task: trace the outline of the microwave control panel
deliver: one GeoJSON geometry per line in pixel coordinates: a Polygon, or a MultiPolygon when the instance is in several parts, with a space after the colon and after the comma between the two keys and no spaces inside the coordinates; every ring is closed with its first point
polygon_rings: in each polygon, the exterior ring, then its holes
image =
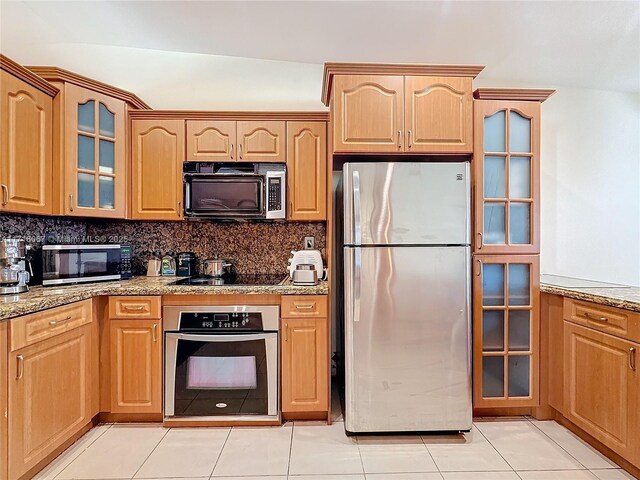
{"type": "Polygon", "coordinates": [[[132,262],[132,247],[128,245],[121,245],[120,250],[121,257],[120,268],[120,274],[122,279],[132,278],[132,262]]]}
{"type": "Polygon", "coordinates": [[[268,211],[277,211],[282,210],[282,179],[278,177],[268,178],[268,211]]]}

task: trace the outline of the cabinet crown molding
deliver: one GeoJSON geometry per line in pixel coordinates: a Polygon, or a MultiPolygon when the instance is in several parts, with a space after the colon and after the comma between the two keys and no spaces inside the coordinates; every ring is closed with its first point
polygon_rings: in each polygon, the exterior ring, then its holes
{"type": "Polygon", "coordinates": [[[55,66],[26,66],[30,71],[48,81],[57,81],[71,83],[109,96],[126,102],[136,109],[151,109],[151,107],[134,94],[124,90],[78,74],[55,66]]]}
{"type": "Polygon", "coordinates": [[[334,75],[405,75],[418,76],[422,75],[427,76],[456,76],[471,77],[475,78],[485,67],[481,65],[463,65],[429,64],[391,63],[361,63],[339,62],[326,62],[324,66],[322,93],[321,100],[328,107],[334,75]]]}
{"type": "Polygon", "coordinates": [[[303,111],[200,111],[178,110],[149,110],[145,111],[141,110],[137,111],[133,110],[129,112],[131,119],[165,119],[188,120],[253,120],[306,121],[320,121],[327,122],[329,119],[329,111],[311,111],[307,112],[303,111]]]}
{"type": "Polygon", "coordinates": [[[480,100],[496,100],[519,101],[532,101],[543,102],[556,92],[554,89],[527,89],[505,88],[478,88],[473,93],[474,98],[480,100]]]}
{"type": "Polygon", "coordinates": [[[14,61],[8,57],[0,53],[0,68],[21,80],[31,85],[51,97],[55,97],[60,90],[51,84],[45,79],[14,61]]]}

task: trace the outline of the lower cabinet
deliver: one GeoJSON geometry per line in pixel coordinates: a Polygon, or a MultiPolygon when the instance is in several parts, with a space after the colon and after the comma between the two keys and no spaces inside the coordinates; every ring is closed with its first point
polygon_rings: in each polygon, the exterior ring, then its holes
{"type": "Polygon", "coordinates": [[[110,355],[111,413],[162,413],[162,328],[160,319],[110,319],[110,355]]]}
{"type": "Polygon", "coordinates": [[[10,407],[9,424],[9,478],[16,479],[32,468],[83,427],[91,421],[91,325],[85,325],[16,350],[9,354],[9,403],[10,407]]]}
{"type": "Polygon", "coordinates": [[[8,428],[7,424],[8,414],[8,387],[7,383],[8,379],[8,329],[9,321],[0,322],[0,479],[6,479],[8,475],[7,467],[8,451],[8,428]]]}
{"type": "Polygon", "coordinates": [[[626,340],[569,322],[564,320],[564,416],[572,422],[635,465],[640,466],[640,371],[638,371],[637,358],[640,345],[626,340]]]}
{"type": "Polygon", "coordinates": [[[307,412],[324,412],[328,410],[328,388],[329,374],[327,334],[327,318],[283,318],[281,327],[282,335],[282,413],[307,412]]]}

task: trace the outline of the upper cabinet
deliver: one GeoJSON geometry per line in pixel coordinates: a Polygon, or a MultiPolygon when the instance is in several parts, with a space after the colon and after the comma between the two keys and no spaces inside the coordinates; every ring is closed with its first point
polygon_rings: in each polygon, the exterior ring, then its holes
{"type": "Polygon", "coordinates": [[[133,119],[132,124],[131,140],[132,144],[132,160],[131,173],[132,177],[131,196],[131,218],[141,220],[179,220],[183,218],[183,197],[182,164],[185,153],[185,126],[183,120],[151,120],[133,119]]]}
{"type": "Polygon", "coordinates": [[[456,66],[385,64],[376,65],[364,64],[325,64],[323,101],[330,106],[333,123],[333,152],[338,153],[368,153],[467,154],[473,151],[473,116],[472,79],[484,68],[476,66],[456,66]]]}
{"type": "Polygon", "coordinates": [[[127,157],[128,145],[127,112],[132,109],[149,109],[148,105],[131,93],[80,75],[55,67],[28,67],[32,71],[56,86],[60,92],[54,100],[53,135],[53,214],[89,217],[126,218],[128,199],[128,172],[127,157]]]}
{"type": "Polygon", "coordinates": [[[186,121],[186,160],[191,161],[232,161],[236,159],[236,121],[191,120],[186,121]]]}
{"type": "Polygon", "coordinates": [[[0,211],[40,214],[49,214],[53,213],[52,190],[52,172],[53,98],[58,90],[36,75],[0,54],[0,144],[0,211]]]}
{"type": "Polygon", "coordinates": [[[326,143],[326,122],[287,122],[287,165],[289,205],[287,214],[288,220],[321,221],[326,220],[327,198],[327,166],[326,143]]]}
{"type": "Polygon", "coordinates": [[[237,137],[238,161],[255,162],[286,162],[286,148],[285,121],[239,121],[237,124],[237,137]]]}
{"type": "Polygon", "coordinates": [[[480,89],[475,92],[480,99],[474,102],[475,131],[473,171],[475,195],[475,226],[474,249],[475,253],[489,254],[512,253],[539,253],[540,138],[540,102],[552,94],[547,91],[546,96],[536,95],[527,90],[498,91],[491,89],[480,89]]]}

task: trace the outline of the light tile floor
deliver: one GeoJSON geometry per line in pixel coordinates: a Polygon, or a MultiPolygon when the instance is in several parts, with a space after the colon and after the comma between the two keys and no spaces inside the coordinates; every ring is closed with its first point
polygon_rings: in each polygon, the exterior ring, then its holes
{"type": "Polygon", "coordinates": [[[158,425],[100,425],[86,434],[35,478],[40,480],[71,479],[222,480],[626,480],[634,478],[556,422],[535,420],[522,417],[497,420],[477,419],[471,432],[459,435],[346,436],[339,407],[334,409],[335,424],[329,426],[320,422],[290,422],[281,427],[181,428],[165,429],[158,425]]]}

